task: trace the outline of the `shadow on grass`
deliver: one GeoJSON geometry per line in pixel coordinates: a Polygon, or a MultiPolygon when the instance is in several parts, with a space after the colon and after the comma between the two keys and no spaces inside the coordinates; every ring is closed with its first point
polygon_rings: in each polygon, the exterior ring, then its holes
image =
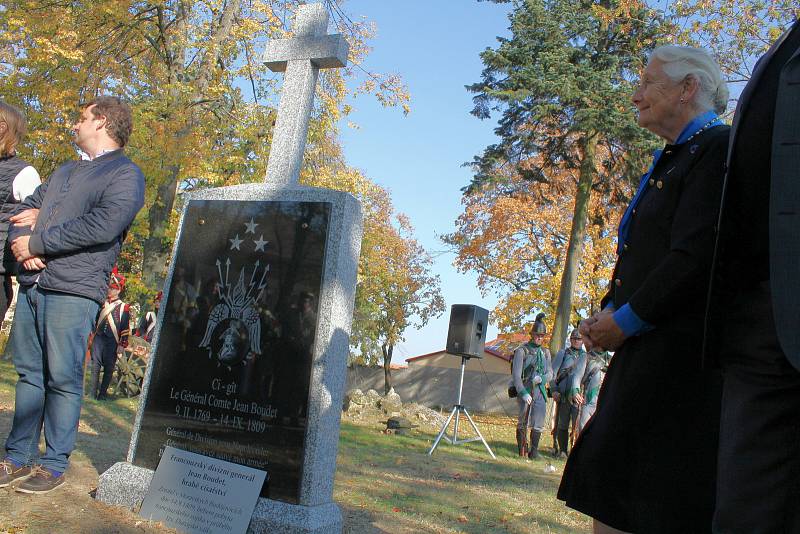
{"type": "Polygon", "coordinates": [[[117,462],[126,460],[131,432],[137,409],[139,397],[131,398],[119,397],[104,401],[100,401],[84,397],[81,419],[81,430],[78,437],[77,447],[97,471],[100,475],[117,462]]]}

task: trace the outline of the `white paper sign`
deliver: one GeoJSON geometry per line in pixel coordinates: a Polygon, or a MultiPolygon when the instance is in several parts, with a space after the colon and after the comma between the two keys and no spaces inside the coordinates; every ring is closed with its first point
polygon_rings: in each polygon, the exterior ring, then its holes
{"type": "Polygon", "coordinates": [[[234,534],[246,532],[267,472],[166,446],[140,510],[140,515],[150,520],[163,522],[168,526],[190,534],[234,534]]]}

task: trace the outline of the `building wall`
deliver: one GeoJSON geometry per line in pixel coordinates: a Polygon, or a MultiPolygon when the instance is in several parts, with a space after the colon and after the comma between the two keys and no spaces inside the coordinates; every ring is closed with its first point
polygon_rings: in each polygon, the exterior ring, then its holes
{"type": "MultiPolygon", "coordinates": [[[[494,355],[484,352],[483,358],[471,358],[467,360],[465,372],[482,372],[506,375],[510,375],[510,364],[509,362],[494,355]]],[[[414,368],[422,366],[427,366],[456,369],[460,371],[461,359],[459,356],[453,355],[443,351],[438,353],[418,359],[412,359],[407,362],[409,368],[414,368]]]]}
{"type": "MultiPolygon", "coordinates": [[[[449,355],[444,355],[447,359],[437,360],[445,366],[415,365],[412,361],[407,369],[392,370],[393,385],[403,402],[415,402],[433,409],[449,411],[457,400],[460,371],[460,358],[449,355]],[[451,359],[457,363],[455,367],[448,364],[451,359]]],[[[516,399],[508,399],[507,392],[510,376],[508,363],[494,357],[468,360],[464,375],[462,402],[470,412],[503,414],[516,418],[517,410],[516,399]],[[500,373],[488,371],[491,364],[486,363],[491,359],[505,366],[504,372],[500,373]]],[[[352,366],[348,368],[347,390],[357,388],[363,391],[373,389],[382,394],[384,390],[384,374],[382,368],[352,366]]]]}

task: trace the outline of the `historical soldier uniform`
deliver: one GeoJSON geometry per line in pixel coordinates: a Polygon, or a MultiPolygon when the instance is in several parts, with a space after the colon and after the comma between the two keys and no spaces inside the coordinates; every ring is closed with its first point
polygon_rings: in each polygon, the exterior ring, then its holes
{"type": "Polygon", "coordinates": [[[91,349],[91,388],[89,393],[93,398],[102,400],[107,398],[107,390],[110,384],[117,360],[117,354],[125,348],[128,343],[130,316],[130,306],[119,299],[119,293],[124,287],[125,280],[117,271],[116,267],[112,270],[109,288],[109,297],[104,304],[99,314],[91,349]],[[100,372],[102,366],[103,372],[102,383],[100,379],[100,372]]]}
{"type": "Polygon", "coordinates": [[[519,408],[518,421],[516,436],[519,455],[534,458],[538,457],[538,445],[544,425],[547,399],[545,385],[552,377],[551,358],[549,350],[541,345],[544,335],[548,332],[543,322],[544,314],[539,314],[531,330],[531,341],[517,348],[514,353],[512,365],[512,376],[513,384],[516,389],[519,408]],[[525,438],[530,427],[530,444],[525,438]]]}
{"type": "Polygon", "coordinates": [[[160,290],[154,299],[155,310],[146,312],[140,321],[135,334],[149,343],[152,342],[157,316],[162,298],[162,293],[160,290]]]}
{"type": "Polygon", "coordinates": [[[594,351],[594,350],[582,355],[583,362],[578,364],[583,370],[580,379],[580,389],[583,400],[583,404],[580,406],[579,415],[577,422],[576,436],[580,433],[588,421],[595,412],[600,388],[607,364],[608,353],[603,351],[594,351]]]}
{"type": "Polygon", "coordinates": [[[578,407],[575,401],[575,396],[580,390],[580,382],[586,361],[585,352],[580,344],[581,336],[577,329],[570,334],[570,346],[558,352],[552,363],[553,378],[550,384],[550,390],[556,400],[556,435],[558,447],[556,453],[560,452],[564,457],[568,452],[568,447],[570,428],[576,426],[578,414],[578,407]],[[572,346],[573,342],[576,346],[572,346]]]}

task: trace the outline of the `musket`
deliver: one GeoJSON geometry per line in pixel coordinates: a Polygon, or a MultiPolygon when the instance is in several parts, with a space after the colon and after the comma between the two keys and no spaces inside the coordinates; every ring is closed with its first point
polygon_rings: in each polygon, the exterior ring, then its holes
{"type": "Polygon", "coordinates": [[[583,408],[583,404],[579,404],[577,407],[577,413],[575,418],[572,422],[572,430],[569,439],[569,443],[570,451],[572,451],[576,437],[577,431],[577,426],[579,419],[580,421],[581,413],[583,408]]]}
{"type": "Polygon", "coordinates": [[[561,367],[558,372],[554,380],[557,385],[565,379],[572,372],[575,367],[574,363],[567,367],[561,367]]]}
{"type": "Polygon", "coordinates": [[[521,438],[522,448],[523,455],[527,456],[528,452],[528,445],[527,441],[528,437],[528,423],[530,415],[531,410],[533,405],[533,400],[529,405],[528,403],[525,411],[524,422],[524,426],[521,438]]]}
{"type": "Polygon", "coordinates": [[[572,432],[570,438],[570,450],[573,445],[576,438],[577,430],[577,424],[580,419],[582,411],[585,405],[586,401],[586,388],[592,377],[598,372],[597,367],[593,368],[595,369],[590,370],[589,375],[586,379],[582,381],[581,385],[581,389],[583,390],[582,396],[583,402],[578,407],[576,418],[572,425],[572,432]]]}
{"type": "Polygon", "coordinates": [[[557,441],[558,407],[558,402],[553,398],[547,410],[548,423],[550,427],[553,446],[552,447],[555,452],[557,449],[557,441]]]}

